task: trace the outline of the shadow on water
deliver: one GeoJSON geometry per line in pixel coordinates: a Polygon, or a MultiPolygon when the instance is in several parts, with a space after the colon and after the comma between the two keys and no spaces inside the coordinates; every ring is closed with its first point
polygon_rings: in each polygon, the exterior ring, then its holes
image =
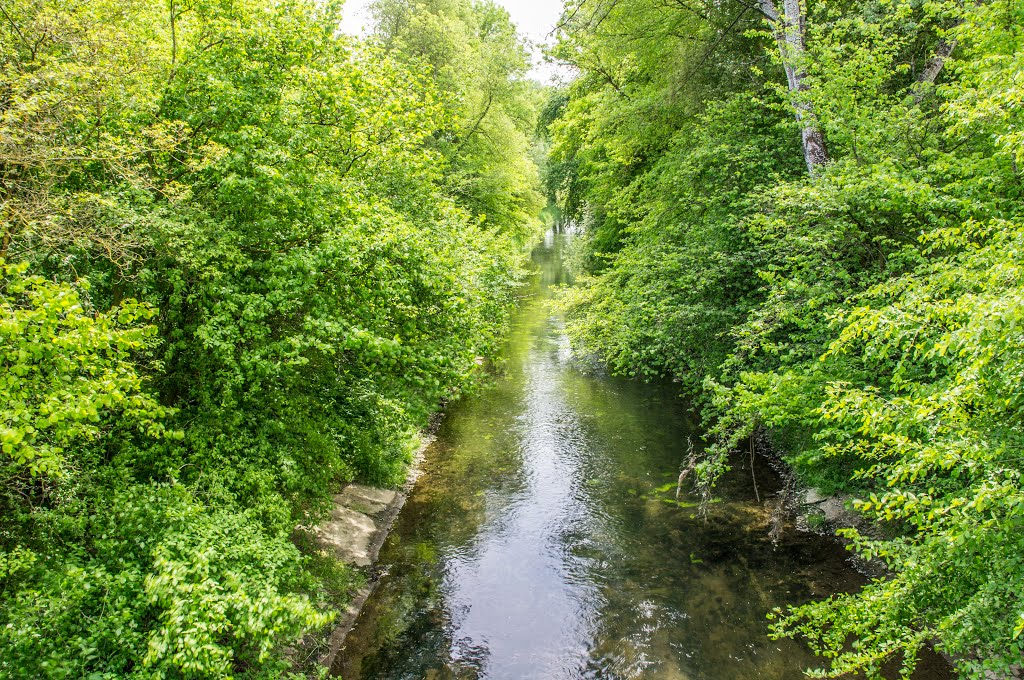
{"type": "MultiPolygon", "coordinates": [[[[794,679],[817,662],[800,643],[768,640],[765,613],[772,608],[858,587],[864,579],[848,566],[845,552],[828,539],[788,530],[777,547],[767,537],[767,513],[755,500],[749,467],[739,469],[722,484],[707,521],[697,515],[692,499],[674,500],[675,477],[698,427],[671,388],[585,374],[573,368],[562,324],[546,305],[554,286],[571,282],[561,260],[568,236],[551,234],[532,254],[536,272],[525,295],[504,354],[504,373],[491,387],[451,408],[425,461],[423,473],[380,557],[384,573],[331,671],[347,680],[474,678],[654,678],[678,680],[794,679]]],[[[769,468],[755,469],[762,497],[780,483],[769,468]]],[[[942,663],[932,658],[915,679],[948,678],[942,663]]]]}

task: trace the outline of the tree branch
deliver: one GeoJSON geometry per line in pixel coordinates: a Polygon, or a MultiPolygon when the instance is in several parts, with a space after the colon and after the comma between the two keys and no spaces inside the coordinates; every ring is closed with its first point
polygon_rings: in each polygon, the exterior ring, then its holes
{"type": "Polygon", "coordinates": [[[455,151],[455,157],[460,154],[471,137],[475,134],[482,124],[488,113],[493,101],[493,93],[488,93],[487,101],[483,111],[478,118],[473,126],[466,132],[455,151]]]}
{"type": "Polygon", "coordinates": [[[943,68],[945,63],[950,57],[957,44],[956,39],[948,41],[944,39],[940,39],[935,51],[935,55],[929,61],[926,67],[919,76],[917,86],[913,95],[916,103],[919,103],[923,98],[928,88],[920,86],[924,85],[928,86],[933,85],[943,68]]]}

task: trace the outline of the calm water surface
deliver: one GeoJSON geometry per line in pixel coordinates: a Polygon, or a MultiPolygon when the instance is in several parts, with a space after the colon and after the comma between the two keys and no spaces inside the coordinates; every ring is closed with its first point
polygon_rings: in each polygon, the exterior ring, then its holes
{"type": "MultiPolygon", "coordinates": [[[[332,670],[350,680],[479,678],[512,679],[641,678],[684,680],[796,679],[817,661],[797,642],[768,640],[765,613],[772,608],[858,587],[864,580],[846,564],[846,553],[827,540],[789,528],[777,546],[767,537],[767,512],[756,502],[749,463],[741,464],[719,489],[707,521],[696,513],[691,499],[674,501],[675,480],[691,439],[700,439],[696,422],[670,386],[653,386],[586,373],[574,365],[560,320],[546,306],[555,286],[569,282],[561,260],[567,236],[551,234],[533,253],[536,274],[524,297],[495,385],[451,408],[427,457],[423,473],[380,557],[384,574],[332,670]]],[[[755,472],[762,500],[779,487],[772,471],[758,462],[755,472]]],[[[940,662],[933,658],[914,678],[948,678],[940,662]]]]}

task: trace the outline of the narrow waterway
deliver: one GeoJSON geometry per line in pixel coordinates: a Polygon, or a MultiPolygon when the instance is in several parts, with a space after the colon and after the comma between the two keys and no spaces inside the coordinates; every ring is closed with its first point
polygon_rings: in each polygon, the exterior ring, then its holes
{"type": "MultiPolygon", "coordinates": [[[[675,477],[692,441],[699,446],[698,425],[670,386],[650,386],[580,371],[572,359],[562,325],[546,304],[556,285],[567,283],[563,257],[567,236],[550,234],[533,255],[536,273],[522,303],[494,385],[451,408],[425,461],[423,473],[381,555],[382,579],[348,638],[332,672],[349,680],[472,678],[517,679],[650,678],[702,680],[795,679],[817,662],[799,643],[767,639],[767,610],[856,587],[864,581],[846,562],[846,553],[828,540],[788,528],[776,546],[768,537],[766,510],[757,502],[749,463],[740,464],[720,488],[706,520],[698,515],[692,499],[675,500],[675,477]]],[[[762,500],[778,488],[778,479],[760,462],[754,472],[762,500]]],[[[933,660],[915,678],[946,678],[941,664],[933,660]]]]}

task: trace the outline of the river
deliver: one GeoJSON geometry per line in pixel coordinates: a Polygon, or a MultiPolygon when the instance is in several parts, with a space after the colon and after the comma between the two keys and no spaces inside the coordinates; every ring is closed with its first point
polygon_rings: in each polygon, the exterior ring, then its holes
{"type": "MultiPolygon", "coordinates": [[[[450,408],[425,459],[422,473],[380,556],[381,579],[331,671],[349,680],[481,678],[508,679],[646,678],[670,680],[794,680],[819,662],[799,642],[768,639],[766,611],[860,586],[865,580],[848,565],[846,552],[829,539],[787,528],[776,544],[769,537],[763,500],[779,489],[779,479],[763,461],[741,461],[717,490],[707,518],[699,515],[693,498],[675,499],[675,479],[692,442],[699,447],[699,424],[670,385],[647,385],[581,370],[574,361],[560,320],[547,303],[557,285],[571,283],[563,259],[569,236],[551,233],[532,253],[535,273],[526,289],[493,384],[450,408]]],[[[914,677],[920,680],[949,678],[942,662],[933,655],[914,677]]]]}

